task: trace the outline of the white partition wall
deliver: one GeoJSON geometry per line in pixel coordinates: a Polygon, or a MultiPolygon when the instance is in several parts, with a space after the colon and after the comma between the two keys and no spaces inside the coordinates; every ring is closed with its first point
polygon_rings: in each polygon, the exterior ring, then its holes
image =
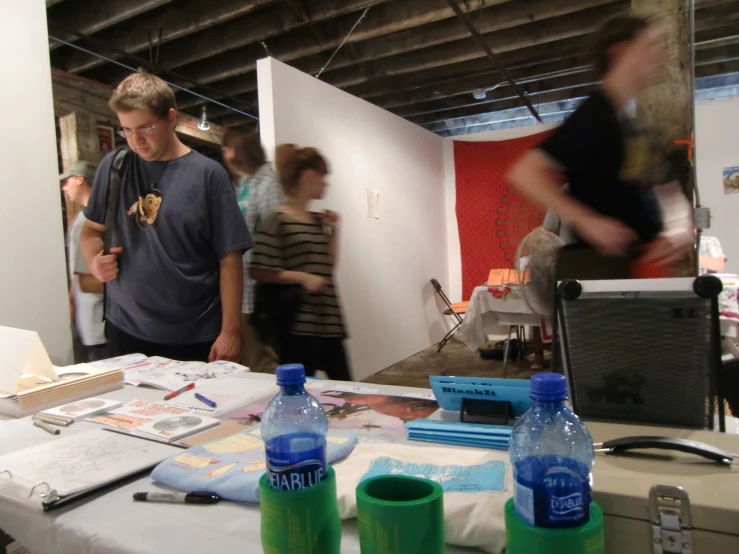
{"type": "Polygon", "coordinates": [[[72,355],[60,189],[59,185],[45,5],[41,0],[0,0],[3,28],[0,38],[0,66],[4,80],[0,90],[0,105],[3,111],[3,130],[0,134],[0,158],[3,172],[2,177],[3,216],[0,220],[0,250],[3,260],[0,266],[0,325],[37,331],[53,362],[59,366],[72,362],[72,355]]]}
{"type": "Polygon", "coordinates": [[[739,273],[739,225],[736,220],[739,213],[739,194],[724,194],[723,173],[724,168],[739,166],[739,141],[736,135],[736,131],[739,125],[739,98],[696,102],[696,149],[697,181],[702,205],[710,208],[712,216],[711,228],[705,231],[706,235],[718,238],[727,257],[726,272],[739,273]]]}
{"type": "Polygon", "coordinates": [[[266,149],[272,155],[276,144],[289,143],[319,148],[331,165],[330,190],[319,207],[339,211],[343,222],[338,284],[351,337],[348,345],[355,379],[362,379],[428,347],[443,336],[446,326],[428,279],[435,277],[445,284],[447,270],[444,194],[443,139],[390,113],[268,57],[258,62],[260,117],[260,133],[266,149]],[[379,219],[367,218],[367,188],[379,191],[379,219]]]}

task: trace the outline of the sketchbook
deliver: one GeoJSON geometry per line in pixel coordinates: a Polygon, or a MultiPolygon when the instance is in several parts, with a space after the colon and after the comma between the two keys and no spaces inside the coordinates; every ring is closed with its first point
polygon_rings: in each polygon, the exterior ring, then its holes
{"type": "Polygon", "coordinates": [[[186,361],[178,361],[160,357],[149,357],[125,367],[124,372],[125,383],[135,386],[144,385],[168,391],[178,390],[193,382],[199,387],[213,380],[244,371],[250,371],[246,367],[233,362],[219,361],[209,363],[186,361]]]}
{"type": "Polygon", "coordinates": [[[37,446],[0,456],[0,497],[31,508],[46,511],[55,508],[142,471],[149,469],[168,457],[177,454],[180,450],[171,446],[98,429],[53,440],[37,446]]]}

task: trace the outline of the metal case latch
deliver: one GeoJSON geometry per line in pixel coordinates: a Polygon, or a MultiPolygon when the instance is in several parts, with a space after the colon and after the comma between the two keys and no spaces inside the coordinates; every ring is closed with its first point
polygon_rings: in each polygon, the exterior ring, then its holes
{"type": "Polygon", "coordinates": [[[692,531],[690,516],[690,502],[688,493],[680,487],[656,485],[650,489],[649,499],[650,505],[650,514],[652,530],[652,553],[657,554],[693,554],[692,531]]]}

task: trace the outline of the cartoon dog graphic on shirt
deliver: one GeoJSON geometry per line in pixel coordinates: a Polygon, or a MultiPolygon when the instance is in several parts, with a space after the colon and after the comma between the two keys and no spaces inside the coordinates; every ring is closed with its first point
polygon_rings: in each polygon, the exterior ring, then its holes
{"type": "Polygon", "coordinates": [[[138,201],[131,206],[127,213],[136,223],[143,230],[147,224],[152,225],[156,220],[162,201],[162,196],[160,191],[156,189],[152,189],[144,196],[139,196],[138,201]]]}

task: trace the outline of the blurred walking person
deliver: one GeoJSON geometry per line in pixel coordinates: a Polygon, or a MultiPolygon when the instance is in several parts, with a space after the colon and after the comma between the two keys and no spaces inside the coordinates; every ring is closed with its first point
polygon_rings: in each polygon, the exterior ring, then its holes
{"type": "Polygon", "coordinates": [[[323,198],[327,186],[325,178],[329,172],[328,163],[315,148],[300,148],[290,143],[278,147],[276,151],[276,165],[280,182],[288,200],[261,223],[252,257],[250,274],[260,285],[256,290],[259,298],[261,285],[298,286],[300,291],[285,329],[278,329],[277,343],[280,363],[303,363],[309,376],[322,369],[333,380],[350,380],[351,376],[344,343],[347,334],[342,314],[338,292],[334,282],[334,271],[338,262],[340,219],[332,210],[319,213],[309,211],[310,202],[323,198]]]}
{"type": "MultiPolygon", "coordinates": [[[[235,188],[238,203],[251,235],[256,236],[261,223],[286,200],[276,174],[268,162],[258,134],[242,127],[229,127],[222,140],[222,153],[224,162],[229,171],[238,178],[235,188]]],[[[267,344],[251,322],[251,317],[254,311],[254,296],[255,282],[249,275],[249,266],[251,259],[251,251],[246,251],[243,258],[244,278],[241,330],[241,363],[256,372],[273,373],[277,365],[277,356],[272,347],[267,344]]]]}

